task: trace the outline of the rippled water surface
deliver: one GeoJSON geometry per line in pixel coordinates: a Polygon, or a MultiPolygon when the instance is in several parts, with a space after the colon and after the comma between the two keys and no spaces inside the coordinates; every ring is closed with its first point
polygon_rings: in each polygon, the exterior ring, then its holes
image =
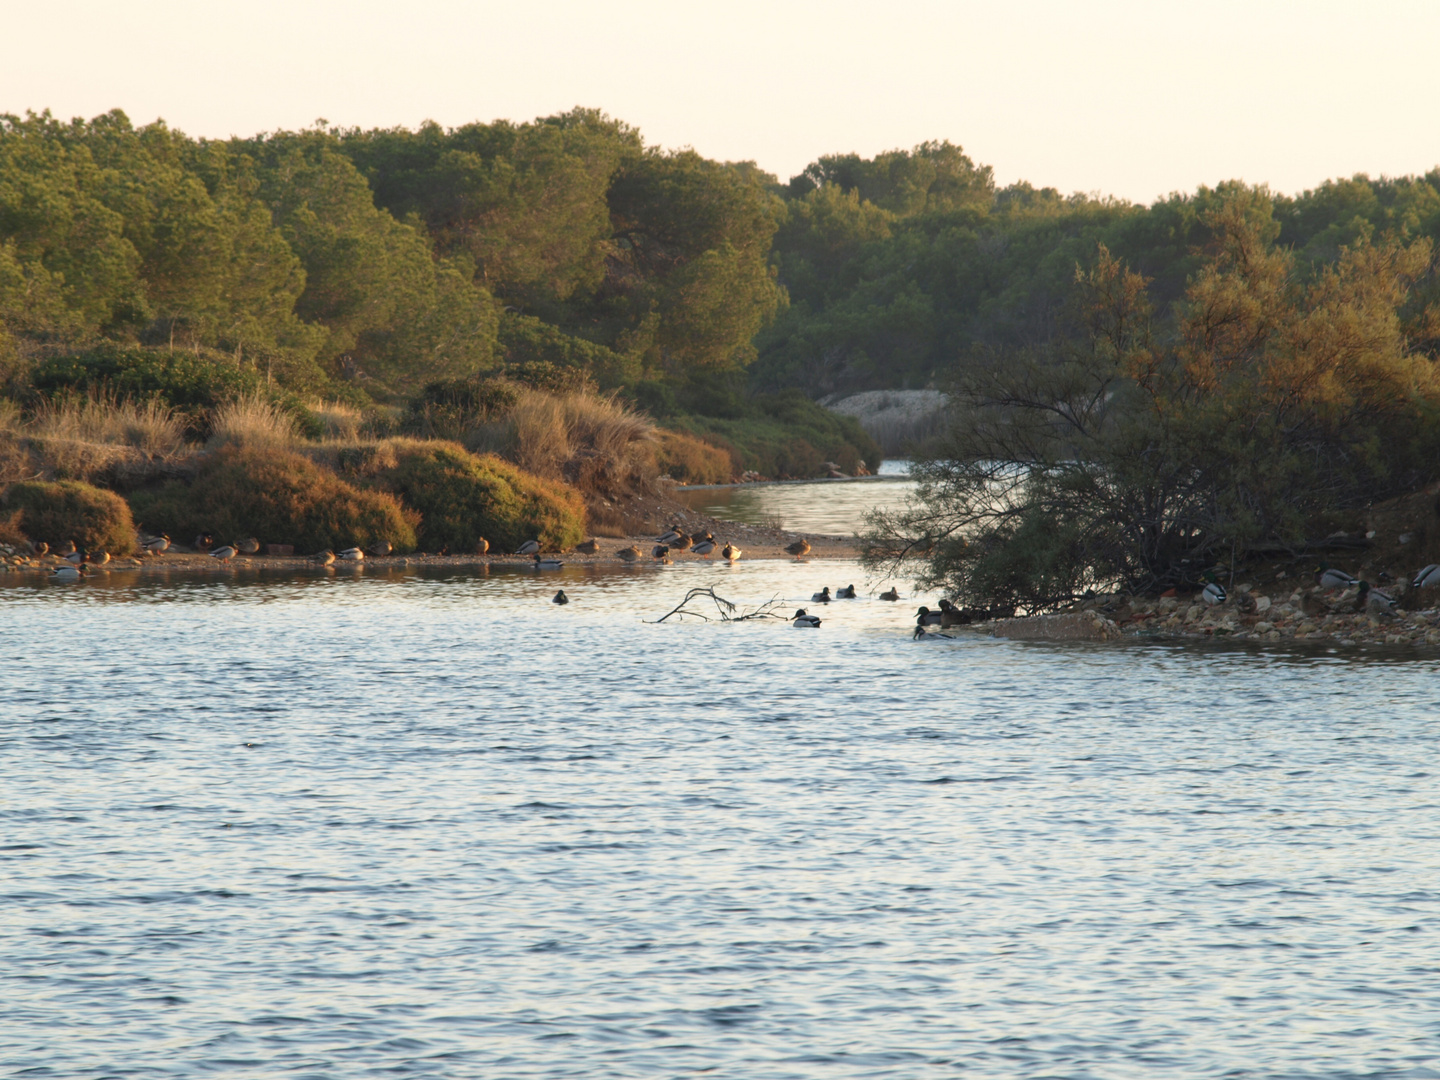
{"type": "Polygon", "coordinates": [[[749,604],[864,580],[846,564],[423,575],[367,570],[295,577],[105,578],[73,586],[5,583],[0,604],[0,1073],[28,1077],[1096,1077],[1435,1077],[1440,1046],[1440,807],[1436,795],[1437,664],[1321,653],[908,640],[907,607],[868,599],[831,605],[818,632],[776,623],[647,625],[696,584],[749,604]],[[575,603],[547,602],[561,583],[575,603]]]}
{"type": "Polygon", "coordinates": [[[674,496],[696,511],[710,516],[755,525],[772,525],[795,531],[851,536],[865,528],[865,515],[875,509],[895,509],[901,507],[915,491],[915,483],[909,479],[909,461],[889,460],[882,463],[876,478],[822,482],[793,482],[698,488],[675,488],[674,496]]]}

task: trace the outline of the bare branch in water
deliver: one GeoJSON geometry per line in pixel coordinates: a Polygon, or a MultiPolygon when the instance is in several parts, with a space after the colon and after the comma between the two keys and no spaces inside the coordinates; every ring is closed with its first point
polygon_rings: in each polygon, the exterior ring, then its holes
{"type": "Polygon", "coordinates": [[[739,610],[736,604],[718,595],[712,587],[690,589],[680,604],[654,622],[659,624],[674,615],[684,616],[688,615],[708,622],[713,617],[718,617],[721,622],[742,621],[760,618],[786,618],[774,608],[781,603],[778,598],[774,598],[752,611],[736,615],[739,610]],[[695,610],[689,606],[692,602],[707,599],[713,603],[715,611],[710,614],[695,610]]]}

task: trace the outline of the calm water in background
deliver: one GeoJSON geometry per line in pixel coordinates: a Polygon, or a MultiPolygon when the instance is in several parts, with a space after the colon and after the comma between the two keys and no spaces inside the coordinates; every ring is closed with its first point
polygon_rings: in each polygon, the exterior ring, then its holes
{"type": "Polygon", "coordinates": [[[915,483],[908,478],[910,462],[901,458],[883,461],[876,478],[820,482],[790,482],[699,488],[675,488],[673,494],[692,509],[717,518],[796,531],[851,536],[865,528],[865,515],[872,510],[899,508],[915,490],[915,483]]]}
{"type": "Polygon", "coordinates": [[[1440,1069],[1440,825],[1437,663],[1325,653],[909,640],[908,606],[867,599],[830,605],[819,632],[776,623],[648,625],[698,584],[750,605],[865,580],[845,563],[419,576],[376,570],[161,580],[118,574],[82,584],[0,586],[0,927],[0,1072],[7,1076],[866,1077],[1434,1077],[1440,1069]],[[576,601],[563,609],[547,602],[561,584],[576,601]]]}

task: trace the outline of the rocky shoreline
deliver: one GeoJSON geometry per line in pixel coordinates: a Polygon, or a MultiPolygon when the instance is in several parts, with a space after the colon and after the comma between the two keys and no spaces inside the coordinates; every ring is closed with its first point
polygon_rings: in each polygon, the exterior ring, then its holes
{"type": "Polygon", "coordinates": [[[1373,645],[1440,647],[1440,607],[1432,605],[1379,613],[1359,608],[1359,589],[1325,590],[1317,586],[1304,586],[1270,596],[1242,583],[1224,603],[1210,605],[1195,597],[1127,598],[1098,598],[1071,612],[974,623],[945,631],[981,634],[1018,640],[1083,641],[1112,641],[1130,638],[1274,643],[1293,642],[1327,643],[1338,646],[1373,645]]]}

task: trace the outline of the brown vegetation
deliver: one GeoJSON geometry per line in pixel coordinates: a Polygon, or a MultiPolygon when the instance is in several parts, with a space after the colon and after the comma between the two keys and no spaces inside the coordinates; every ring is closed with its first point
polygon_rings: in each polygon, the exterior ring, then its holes
{"type": "Polygon", "coordinates": [[[112,554],[128,554],[135,549],[136,533],[130,509],[124,499],[114,493],[77,481],[37,482],[14,483],[5,492],[5,505],[10,514],[7,521],[30,539],[57,543],[72,539],[82,549],[102,549],[112,554]]]}
{"type": "Polygon", "coordinates": [[[389,541],[398,552],[415,549],[417,517],[389,493],[357,488],[302,455],[288,450],[228,445],[206,457],[193,482],[173,481],[156,490],[136,492],[130,497],[136,513],[150,529],[184,537],[208,530],[227,541],[254,534],[264,543],[287,543],[304,552],[389,541]]]}

